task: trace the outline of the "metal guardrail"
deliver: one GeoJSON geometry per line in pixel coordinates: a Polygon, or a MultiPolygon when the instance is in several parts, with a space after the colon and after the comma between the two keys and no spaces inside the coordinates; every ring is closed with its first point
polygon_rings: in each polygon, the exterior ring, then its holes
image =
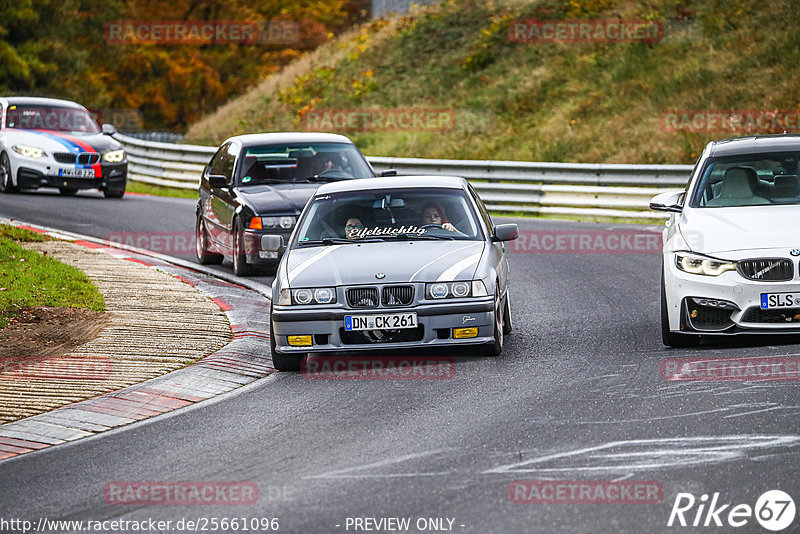
{"type": "MultiPolygon", "coordinates": [[[[490,210],[500,213],[520,212],[529,214],[588,217],[617,217],[641,219],[663,219],[667,214],[649,211],[649,201],[654,195],[667,190],[685,187],[692,169],[692,165],[571,164],[504,161],[422,159],[413,158],[368,157],[377,172],[393,168],[400,174],[455,175],[468,178],[490,210]]],[[[191,189],[197,188],[202,169],[216,151],[214,147],[145,141],[116,133],[114,137],[124,146],[128,156],[130,180],[157,185],[191,189]]]]}

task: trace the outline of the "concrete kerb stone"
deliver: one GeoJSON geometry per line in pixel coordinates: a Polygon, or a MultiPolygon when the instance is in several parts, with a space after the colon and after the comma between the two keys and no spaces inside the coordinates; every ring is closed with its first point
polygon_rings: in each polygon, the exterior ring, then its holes
{"type": "MultiPolygon", "coordinates": [[[[6,223],[29,228],[79,245],[92,254],[100,253],[136,263],[161,272],[189,285],[212,300],[224,313],[230,325],[232,338],[226,345],[193,364],[142,382],[19,420],[0,425],[0,460],[102,432],[177,409],[230,391],[275,372],[269,354],[269,286],[207,269],[202,266],[156,253],[73,233],[12,220],[0,220],[6,223]]],[[[145,299],[142,312],[147,313],[145,299]]],[[[121,365],[119,371],[126,372],[125,366],[121,365]]]]}

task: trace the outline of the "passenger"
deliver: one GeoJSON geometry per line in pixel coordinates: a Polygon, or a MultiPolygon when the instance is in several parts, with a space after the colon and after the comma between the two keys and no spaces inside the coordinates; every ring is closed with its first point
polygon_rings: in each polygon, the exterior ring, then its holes
{"type": "Polygon", "coordinates": [[[360,239],[360,231],[364,229],[364,225],[362,221],[359,217],[351,217],[346,220],[345,226],[345,235],[347,239],[360,239]]]}

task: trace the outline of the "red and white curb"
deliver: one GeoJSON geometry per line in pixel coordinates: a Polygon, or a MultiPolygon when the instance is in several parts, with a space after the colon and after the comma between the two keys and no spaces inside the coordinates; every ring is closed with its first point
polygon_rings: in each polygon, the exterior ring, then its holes
{"type": "Polygon", "coordinates": [[[133,251],[130,247],[120,248],[102,240],[32,225],[23,226],[131,261],[135,261],[167,273],[194,287],[211,298],[228,315],[234,338],[227,346],[192,365],[123,389],[0,426],[0,460],[89,436],[152,417],[217,396],[274,373],[269,352],[269,304],[263,284],[245,282],[250,288],[221,279],[219,275],[188,263],[143,251],[133,251]]]}

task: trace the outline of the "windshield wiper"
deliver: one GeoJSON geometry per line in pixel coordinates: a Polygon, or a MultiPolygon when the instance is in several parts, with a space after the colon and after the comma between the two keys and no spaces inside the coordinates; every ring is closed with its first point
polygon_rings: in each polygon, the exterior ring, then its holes
{"type": "Polygon", "coordinates": [[[354,241],[344,238],[327,237],[319,240],[311,240],[299,241],[299,245],[322,245],[345,244],[351,243],[354,241]]]}
{"type": "Polygon", "coordinates": [[[410,233],[399,233],[394,235],[380,236],[382,240],[383,239],[410,240],[418,239],[431,240],[454,240],[454,237],[445,235],[418,234],[410,233]]]}
{"type": "Polygon", "coordinates": [[[285,183],[289,183],[284,180],[276,179],[257,179],[259,180],[244,183],[240,184],[245,187],[253,185],[276,184],[285,183]]]}
{"type": "Polygon", "coordinates": [[[298,245],[327,245],[325,246],[336,244],[355,244],[369,242],[379,242],[380,240],[375,238],[359,239],[351,239],[335,237],[327,237],[320,240],[312,240],[300,241],[298,245]]]}

